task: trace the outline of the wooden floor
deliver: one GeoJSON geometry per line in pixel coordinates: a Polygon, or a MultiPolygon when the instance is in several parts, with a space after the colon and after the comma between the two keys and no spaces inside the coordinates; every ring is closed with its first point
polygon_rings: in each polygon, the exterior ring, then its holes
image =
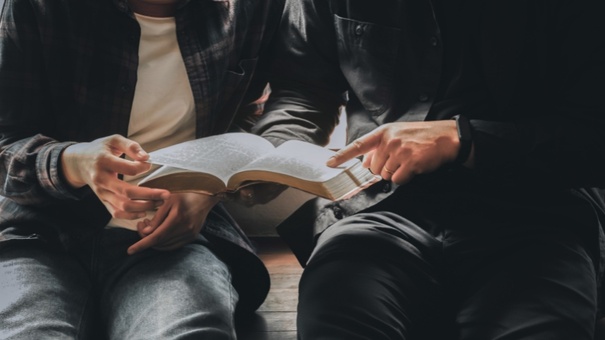
{"type": "Polygon", "coordinates": [[[271,277],[271,288],[265,301],[251,320],[240,325],[238,335],[238,340],[296,340],[296,311],[298,291],[297,289],[302,269],[298,262],[287,246],[277,237],[253,238],[258,248],[259,256],[266,265],[271,277]]]}

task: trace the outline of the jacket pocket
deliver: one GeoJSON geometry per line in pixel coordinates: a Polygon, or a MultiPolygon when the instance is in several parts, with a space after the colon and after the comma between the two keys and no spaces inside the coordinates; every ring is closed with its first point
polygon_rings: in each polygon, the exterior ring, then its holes
{"type": "Polygon", "coordinates": [[[245,97],[257,64],[257,58],[253,59],[243,59],[239,61],[236,68],[226,70],[224,74],[223,80],[219,97],[217,103],[217,108],[218,116],[215,117],[215,131],[224,132],[228,130],[233,120],[240,110],[246,110],[240,106],[247,103],[241,103],[245,97]]]}
{"type": "Polygon", "coordinates": [[[223,93],[227,98],[235,93],[237,89],[241,87],[245,89],[249,82],[256,67],[257,62],[257,58],[252,59],[244,59],[240,60],[235,69],[226,71],[224,80],[223,89],[223,93]]]}
{"type": "Polygon", "coordinates": [[[381,115],[390,104],[393,98],[392,84],[394,79],[397,52],[401,30],[396,28],[378,25],[346,18],[335,15],[334,20],[337,42],[338,55],[341,69],[348,81],[352,90],[366,109],[373,115],[381,115]]]}

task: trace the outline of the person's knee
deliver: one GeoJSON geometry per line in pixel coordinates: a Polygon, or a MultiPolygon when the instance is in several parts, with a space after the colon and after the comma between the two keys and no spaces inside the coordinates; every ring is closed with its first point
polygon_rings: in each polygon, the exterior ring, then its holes
{"type": "Polygon", "coordinates": [[[482,289],[461,294],[465,298],[458,313],[457,323],[462,335],[467,338],[497,339],[501,338],[532,339],[592,339],[595,326],[597,290],[594,266],[590,257],[581,244],[574,239],[573,235],[568,236],[551,233],[538,241],[529,243],[507,252],[507,256],[500,258],[490,269],[475,276],[475,281],[482,289]]]}
{"type": "Polygon", "coordinates": [[[175,251],[159,253],[155,256],[136,264],[115,282],[111,291],[106,292],[107,298],[104,302],[104,315],[110,335],[114,338],[128,338],[132,336],[169,339],[178,335],[186,334],[200,338],[231,339],[235,337],[234,328],[235,307],[238,300],[238,295],[231,281],[231,274],[228,266],[205,246],[192,244],[175,251]]]}
{"type": "Polygon", "coordinates": [[[378,213],[359,214],[340,221],[331,226],[320,235],[307,266],[313,265],[314,262],[323,261],[333,256],[350,258],[357,257],[366,259],[374,258],[378,261],[398,261],[407,265],[416,265],[427,266],[427,257],[432,262],[438,259],[442,244],[417,225],[396,214],[386,212],[378,213]]]}
{"type": "Polygon", "coordinates": [[[42,248],[24,246],[24,247],[4,249],[0,255],[0,318],[2,322],[2,332],[0,338],[68,338],[77,339],[81,338],[92,339],[94,327],[92,289],[88,276],[78,262],[61,253],[48,251],[42,248]]]}
{"type": "Polygon", "coordinates": [[[441,289],[437,277],[439,244],[425,233],[417,232],[414,225],[400,218],[379,214],[361,214],[333,225],[321,235],[316,248],[302,275],[299,287],[299,310],[298,327],[305,338],[313,339],[316,334],[335,334],[334,338],[361,339],[404,339],[411,321],[427,317],[438,303],[441,289]]]}

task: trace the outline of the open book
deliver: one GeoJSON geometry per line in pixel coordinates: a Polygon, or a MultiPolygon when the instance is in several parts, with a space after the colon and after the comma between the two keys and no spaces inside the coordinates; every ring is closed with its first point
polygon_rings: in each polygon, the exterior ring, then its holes
{"type": "Polygon", "coordinates": [[[310,143],[293,140],[285,142],[276,148],[267,140],[259,136],[246,133],[228,133],[185,142],[161,149],[150,153],[150,163],[162,166],[140,181],[140,186],[168,189],[173,192],[200,192],[212,195],[236,191],[243,186],[260,182],[273,182],[296,188],[309,193],[332,200],[346,199],[368,186],[380,180],[380,176],[375,175],[361,165],[359,159],[353,159],[336,168],[326,167],[325,162],[335,153],[328,149],[310,143]]]}

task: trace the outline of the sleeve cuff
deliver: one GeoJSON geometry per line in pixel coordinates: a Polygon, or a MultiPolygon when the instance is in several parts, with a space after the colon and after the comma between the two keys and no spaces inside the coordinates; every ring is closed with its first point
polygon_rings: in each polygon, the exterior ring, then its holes
{"type": "Polygon", "coordinates": [[[60,143],[50,143],[44,146],[39,152],[36,161],[37,176],[43,190],[53,197],[61,199],[74,199],[78,200],[87,195],[91,190],[86,186],[79,189],[73,188],[66,180],[63,175],[60,161],[62,152],[69,146],[76,142],[62,142],[60,143]]]}

